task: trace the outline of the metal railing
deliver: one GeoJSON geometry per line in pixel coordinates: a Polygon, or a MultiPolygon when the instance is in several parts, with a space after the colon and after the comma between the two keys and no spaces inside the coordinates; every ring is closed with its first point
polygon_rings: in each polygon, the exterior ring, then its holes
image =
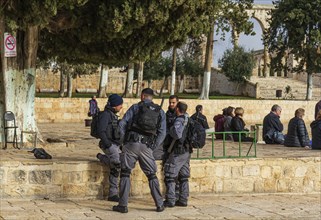
{"type": "Polygon", "coordinates": [[[211,148],[211,152],[204,153],[206,156],[200,155],[201,152],[208,151],[208,145],[206,145],[201,149],[193,149],[193,153],[191,159],[201,160],[204,159],[210,159],[233,158],[255,158],[257,155],[257,150],[256,146],[257,140],[256,130],[252,131],[230,132],[207,132],[207,135],[211,135],[211,141],[212,139],[211,148]],[[249,142],[242,142],[241,139],[242,133],[249,137],[249,135],[253,137],[253,141],[249,142]],[[238,134],[238,141],[227,140],[227,134],[238,134]],[[224,138],[220,139],[215,139],[215,134],[222,134],[224,138]],[[234,152],[234,155],[230,154],[234,152]]]}

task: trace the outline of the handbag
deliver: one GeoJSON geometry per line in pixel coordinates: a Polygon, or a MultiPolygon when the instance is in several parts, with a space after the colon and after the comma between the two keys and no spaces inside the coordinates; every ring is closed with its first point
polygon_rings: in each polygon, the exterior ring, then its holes
{"type": "Polygon", "coordinates": [[[273,133],[272,140],[277,144],[284,144],[285,138],[282,132],[276,131],[273,133]]]}

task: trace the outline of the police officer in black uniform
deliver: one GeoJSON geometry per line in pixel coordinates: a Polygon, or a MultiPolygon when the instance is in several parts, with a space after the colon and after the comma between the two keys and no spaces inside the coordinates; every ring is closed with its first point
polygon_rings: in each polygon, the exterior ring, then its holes
{"type": "Polygon", "coordinates": [[[147,88],[142,91],[141,97],[141,101],[137,104],[132,105],[125,114],[119,125],[121,137],[124,141],[124,145],[122,149],[121,160],[120,198],[118,206],[113,206],[113,211],[124,213],[128,213],[128,198],[130,190],[130,178],[131,170],[134,169],[136,162],[139,161],[140,167],[147,177],[148,178],[150,190],[155,203],[157,212],[162,212],[164,209],[163,202],[158,179],[156,175],[157,169],[156,162],[153,156],[153,150],[163,142],[166,134],[166,123],[165,114],[159,105],[154,104],[152,101],[154,93],[152,89],[147,88]]]}
{"type": "Polygon", "coordinates": [[[98,153],[97,158],[105,165],[110,167],[109,184],[109,188],[108,201],[112,201],[119,202],[118,189],[118,181],[120,166],[120,138],[118,126],[118,116],[115,114],[122,109],[123,99],[118,94],[113,94],[108,97],[108,102],[105,107],[104,111],[99,114],[99,119],[97,127],[97,132],[100,139],[99,146],[105,154],[98,153]]]}
{"type": "Polygon", "coordinates": [[[189,148],[189,145],[186,140],[188,131],[188,123],[189,119],[186,113],[187,109],[187,104],[183,102],[179,102],[176,107],[176,114],[177,116],[172,127],[170,129],[169,134],[171,138],[171,144],[167,150],[169,154],[168,158],[165,163],[164,167],[166,190],[166,194],[164,204],[165,207],[183,206],[183,207],[187,206],[188,199],[189,195],[189,186],[188,179],[190,176],[190,162],[191,152],[189,148]],[[176,182],[176,178],[179,183],[179,197],[176,202],[175,188],[176,182]]]}
{"type": "Polygon", "coordinates": [[[170,143],[168,143],[169,141],[169,129],[173,124],[176,117],[176,114],[175,109],[177,104],[179,100],[178,96],[174,95],[171,95],[169,98],[169,104],[168,109],[166,113],[166,136],[164,141],[163,144],[162,144],[153,151],[154,158],[157,160],[161,160],[161,159],[165,160],[166,156],[166,150],[168,147],[170,143]]]}

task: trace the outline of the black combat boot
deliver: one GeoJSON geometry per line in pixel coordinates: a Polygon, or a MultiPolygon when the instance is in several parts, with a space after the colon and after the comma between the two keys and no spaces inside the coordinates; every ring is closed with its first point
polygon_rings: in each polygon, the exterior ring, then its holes
{"type": "Polygon", "coordinates": [[[117,205],[118,206],[113,206],[113,209],[112,210],[117,212],[124,213],[128,213],[128,209],[127,206],[123,206],[117,205]]]}

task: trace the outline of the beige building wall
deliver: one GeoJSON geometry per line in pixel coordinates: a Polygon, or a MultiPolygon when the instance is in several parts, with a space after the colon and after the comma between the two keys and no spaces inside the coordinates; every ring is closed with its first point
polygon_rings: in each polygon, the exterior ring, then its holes
{"type": "MultiPolygon", "coordinates": [[[[196,105],[200,104],[203,105],[203,113],[207,116],[209,124],[213,126],[213,116],[222,113],[222,109],[229,106],[239,107],[243,107],[245,111],[244,120],[247,126],[258,124],[262,124],[263,119],[270,111],[273,104],[279,104],[283,109],[281,117],[281,121],[286,124],[287,124],[292,117],[294,117],[294,111],[298,108],[304,108],[306,111],[304,119],[307,124],[312,122],[314,119],[314,109],[317,101],[307,101],[285,100],[239,100],[235,99],[227,100],[207,100],[187,99],[183,99],[188,105],[188,112],[190,115],[194,113],[196,105]]],[[[88,103],[89,99],[81,98],[36,98],[35,103],[36,118],[39,123],[49,122],[82,122],[88,118],[87,115],[89,104],[88,103]]],[[[138,102],[140,99],[126,99],[125,97],[123,107],[119,115],[122,116],[131,105],[138,102]]],[[[105,98],[97,98],[100,109],[103,109],[107,101],[105,98]]],[[[167,111],[168,104],[168,100],[164,101],[163,109],[167,111]]],[[[161,99],[155,99],[156,103],[160,104],[161,99]]]]}

